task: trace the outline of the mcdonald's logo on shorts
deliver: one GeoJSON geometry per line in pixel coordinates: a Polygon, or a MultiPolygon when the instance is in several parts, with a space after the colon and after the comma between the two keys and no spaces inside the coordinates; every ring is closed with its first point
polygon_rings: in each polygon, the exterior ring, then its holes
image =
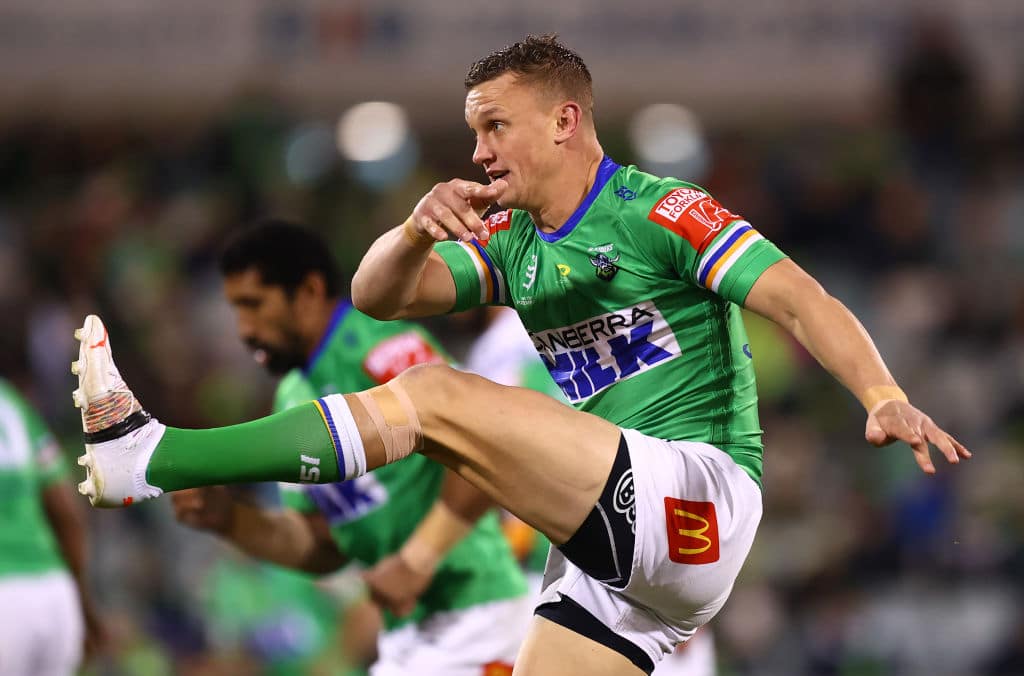
{"type": "Polygon", "coordinates": [[[713,563],[720,558],[719,535],[715,508],[712,502],[691,501],[664,497],[669,551],[669,558],[676,563],[693,565],[713,563]]]}

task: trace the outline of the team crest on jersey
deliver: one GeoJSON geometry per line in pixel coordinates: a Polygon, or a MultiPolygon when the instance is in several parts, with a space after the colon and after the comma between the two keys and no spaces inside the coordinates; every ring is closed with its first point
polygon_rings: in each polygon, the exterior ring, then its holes
{"type": "Polygon", "coordinates": [[[614,244],[611,243],[588,248],[588,251],[591,255],[589,259],[591,263],[596,269],[596,276],[603,281],[611,281],[617,273],[619,268],[616,264],[620,258],[620,254],[614,251],[614,244]]]}

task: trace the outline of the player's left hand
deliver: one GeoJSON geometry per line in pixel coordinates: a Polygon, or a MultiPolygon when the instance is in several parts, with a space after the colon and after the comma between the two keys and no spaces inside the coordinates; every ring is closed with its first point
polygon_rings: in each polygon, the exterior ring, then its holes
{"type": "Polygon", "coordinates": [[[869,412],[866,426],[865,437],[868,442],[877,447],[881,447],[896,441],[902,441],[910,445],[917,463],[925,473],[932,474],[936,471],[930,457],[929,444],[934,445],[951,464],[957,464],[963,458],[970,458],[972,454],[958,441],[940,428],[924,413],[909,403],[896,399],[889,399],[880,402],[869,412]]]}
{"type": "Polygon", "coordinates": [[[433,578],[433,574],[416,570],[407,564],[401,556],[396,553],[382,559],[374,566],[363,573],[363,578],[368,587],[371,598],[375,603],[399,617],[404,617],[413,611],[419,598],[429,585],[433,578]]]}

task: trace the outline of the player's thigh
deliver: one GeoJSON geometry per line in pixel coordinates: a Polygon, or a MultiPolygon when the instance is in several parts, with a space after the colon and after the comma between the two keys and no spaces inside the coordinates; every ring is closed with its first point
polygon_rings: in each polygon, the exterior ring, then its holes
{"type": "Polygon", "coordinates": [[[515,663],[514,676],[633,676],[643,676],[644,672],[621,654],[604,645],[542,617],[535,617],[515,663]]]}
{"type": "Polygon", "coordinates": [[[499,385],[481,377],[442,366],[428,366],[409,369],[398,378],[416,406],[426,441],[426,454],[451,467],[496,498],[505,507],[558,543],[567,541],[593,507],[607,479],[620,440],[620,428],[602,419],[579,411],[535,391],[499,385]]]}

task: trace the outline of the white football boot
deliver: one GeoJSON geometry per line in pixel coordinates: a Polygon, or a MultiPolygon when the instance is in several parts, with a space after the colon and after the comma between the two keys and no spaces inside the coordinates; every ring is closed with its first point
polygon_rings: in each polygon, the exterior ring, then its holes
{"type": "Polygon", "coordinates": [[[72,393],[75,406],[81,409],[86,453],[78,458],[78,464],[86,468],[86,479],[78,485],[79,492],[88,497],[94,507],[119,507],[157,497],[164,492],[146,481],[146,469],[154,451],[166,428],[144,411],[121,377],[113,361],[109,338],[102,321],[96,315],[88,315],[82,328],[75,331],[74,336],[80,343],[78,360],[71,364],[71,372],[78,376],[79,387],[72,393]]]}

